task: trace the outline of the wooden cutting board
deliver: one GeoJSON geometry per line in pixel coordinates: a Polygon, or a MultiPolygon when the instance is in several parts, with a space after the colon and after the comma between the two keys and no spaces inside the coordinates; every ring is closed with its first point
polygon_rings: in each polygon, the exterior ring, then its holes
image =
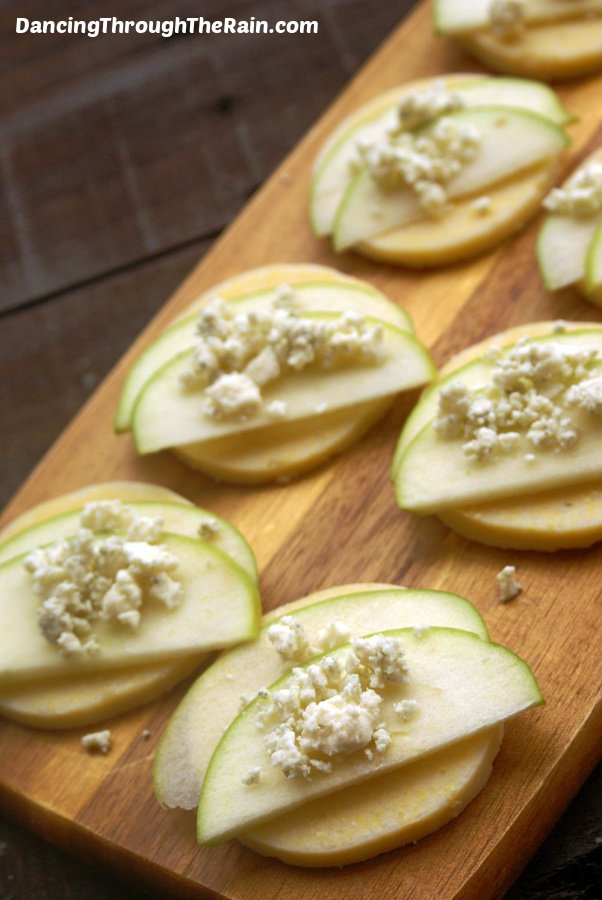
{"type": "MultiPolygon", "coordinates": [[[[88,757],[80,748],[81,731],[65,734],[39,732],[0,722],[0,802],[52,842],[112,864],[123,877],[142,880],[171,897],[215,896],[248,900],[278,897],[330,900],[352,896],[487,900],[502,895],[596,763],[602,733],[600,629],[602,554],[600,548],[552,555],[495,551],[458,538],[432,518],[415,518],[399,511],[386,475],[395,439],[411,401],[402,399],[387,419],[356,447],[313,474],[287,486],[239,488],[213,484],[164,454],[142,460],[135,456],[129,437],[113,435],[111,423],[118,393],[127,366],[145,343],[200,292],[244,269],[275,262],[315,262],[333,265],[372,282],[411,312],[419,334],[441,364],[452,352],[517,323],[556,318],[600,321],[602,314],[569,291],[550,297],[540,285],[533,254],[537,223],[488,257],[436,273],[413,273],[370,263],[352,255],[336,256],[310,233],[306,212],[311,163],[322,140],[343,116],[380,91],[416,77],[479,69],[450,44],[431,34],[429,3],[424,4],[399,28],[253,200],[179,290],[37,468],[7,510],[4,521],[41,500],[91,482],[123,477],[161,483],[231,518],[253,544],[260,568],[264,606],[268,609],[322,587],[357,581],[381,581],[455,591],[470,598],[484,614],[493,638],[513,648],[533,666],[548,704],[511,723],[493,774],[484,791],[459,819],[421,843],[342,870],[301,870],[262,858],[232,842],[214,850],[195,846],[195,814],[162,810],[154,800],[150,779],[152,752],[184,689],[110,723],[115,746],[108,757],[88,757]],[[497,603],[494,574],[507,563],[515,563],[525,592],[510,605],[497,603]]],[[[561,97],[581,121],[571,127],[573,161],[598,144],[598,104],[602,82],[598,77],[561,88],[561,97]]]]}

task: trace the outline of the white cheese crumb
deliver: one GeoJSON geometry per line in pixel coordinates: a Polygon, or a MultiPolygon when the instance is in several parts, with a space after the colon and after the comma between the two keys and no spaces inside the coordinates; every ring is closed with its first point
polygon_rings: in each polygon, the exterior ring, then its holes
{"type": "Polygon", "coordinates": [[[416,637],[420,638],[424,636],[430,629],[431,625],[424,623],[420,623],[412,627],[413,633],[416,637]]]}
{"type": "Polygon", "coordinates": [[[81,744],[85,751],[91,754],[95,753],[108,754],[111,748],[111,734],[110,730],[104,730],[98,732],[90,733],[82,737],[81,744]]]}
{"type": "Polygon", "coordinates": [[[505,603],[515,598],[522,590],[522,586],[516,579],[516,570],[514,566],[508,565],[503,568],[496,576],[499,602],[505,603]]]}
{"type": "Polygon", "coordinates": [[[349,641],[351,636],[350,630],[344,623],[335,620],[328,623],[328,625],[319,630],[316,637],[316,644],[320,651],[326,651],[334,648],[349,641]]]}
{"type": "Polygon", "coordinates": [[[275,400],[266,405],[266,412],[272,419],[285,419],[288,413],[288,406],[286,401],[279,400],[275,400]]]}
{"type": "Polygon", "coordinates": [[[151,731],[148,729],[144,729],[141,734],[142,740],[146,741],[150,739],[152,735],[151,731]]]}
{"type": "Polygon", "coordinates": [[[487,196],[482,196],[473,200],[472,207],[476,214],[483,216],[487,215],[491,210],[492,206],[492,202],[491,197],[487,196]]]}
{"type": "Polygon", "coordinates": [[[261,773],[261,767],[254,767],[241,778],[242,783],[249,786],[260,783],[261,773]]]}
{"type": "Polygon", "coordinates": [[[419,705],[415,699],[406,699],[394,704],[394,710],[401,719],[402,721],[406,721],[414,716],[419,711],[419,705]]]}
{"type": "Polygon", "coordinates": [[[208,541],[214,538],[218,533],[220,529],[220,523],[218,519],[214,518],[207,518],[201,522],[198,528],[197,533],[200,539],[204,541],[208,541]]]}
{"type": "Polygon", "coordinates": [[[235,681],[236,679],[236,675],[232,673],[227,673],[225,677],[227,681],[235,681]]]}
{"type": "Polygon", "coordinates": [[[121,529],[128,525],[132,518],[130,510],[122,505],[119,499],[113,500],[95,501],[86,504],[80,516],[81,527],[95,531],[113,531],[121,529]]]}
{"type": "Polygon", "coordinates": [[[294,616],[285,616],[269,627],[267,635],[274,648],[284,661],[303,663],[317,652],[311,647],[303,626],[294,616]]]}

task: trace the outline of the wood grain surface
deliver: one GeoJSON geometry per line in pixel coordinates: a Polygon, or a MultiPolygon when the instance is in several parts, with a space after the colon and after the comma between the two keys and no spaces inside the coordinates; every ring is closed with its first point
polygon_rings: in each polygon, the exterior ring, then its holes
{"type": "MultiPolygon", "coordinates": [[[[456,538],[433,519],[415,519],[398,511],[386,474],[395,436],[411,401],[400,401],[384,423],[338,461],[287,487],[246,489],[217,486],[189,471],[166,455],[137,460],[128,437],[114,437],[110,427],[116,396],[129,359],[183,305],[211,284],[244,268],[279,261],[323,261],[370,280],[411,311],[418,331],[441,363],[452,352],[510,325],[538,319],[569,318],[600,321],[600,314],[569,291],[552,298],[541,289],[533,260],[534,225],[493,255],[443,272],[422,275],[374,265],[349,255],[338,258],[311,236],[305,215],[310,163],[323,137],[344,114],[375,93],[408,79],[445,71],[467,70],[466,58],[431,36],[427,3],[401,27],[255,198],[174,297],[49,453],[6,512],[6,518],[41,499],[87,482],[119,476],[159,481],[232,518],[254,545],[262,572],[262,592],[267,609],[323,586],[356,580],[379,580],[458,591],[472,599],[484,614],[494,638],[510,645],[533,665],[548,703],[510,726],[492,778],[484,792],[456,822],[420,844],[341,871],[307,872],[266,861],[233,843],[211,851],[195,847],[193,815],[161,810],[153,799],[149,776],[151,753],[182,691],[112,722],[115,747],[109,757],[89,759],[79,749],[79,735],[42,734],[2,722],[0,752],[0,791],[3,805],[56,842],[114,864],[119,871],[175,895],[189,896],[334,898],[346,895],[485,898],[501,896],[598,759],[602,723],[598,695],[602,663],[595,650],[599,627],[600,549],[553,555],[511,554],[526,592],[512,604],[501,606],[496,602],[494,576],[509,556],[456,538]],[[153,733],[149,743],[141,738],[145,727],[153,733]]],[[[574,159],[597,143],[595,105],[602,83],[596,79],[562,88],[562,97],[582,121],[571,127],[574,159]]]]}

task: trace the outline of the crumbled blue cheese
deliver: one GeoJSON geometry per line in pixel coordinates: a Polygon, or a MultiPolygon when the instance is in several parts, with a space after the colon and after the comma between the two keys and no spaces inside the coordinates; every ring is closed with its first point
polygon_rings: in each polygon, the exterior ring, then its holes
{"type": "Polygon", "coordinates": [[[379,139],[370,141],[359,140],[350,166],[353,172],[366,171],[384,190],[394,190],[403,187],[410,188],[416,195],[421,207],[427,215],[437,218],[445,215],[449,208],[446,184],[477,156],[481,141],[480,134],[474,126],[456,121],[448,115],[466,106],[461,95],[446,89],[443,82],[439,82],[432,88],[411,93],[399,104],[397,125],[379,139]],[[428,133],[414,130],[430,123],[428,133]]]}
{"type": "Polygon", "coordinates": [[[405,699],[393,705],[394,707],[394,711],[399,716],[402,721],[407,721],[417,714],[419,710],[419,705],[417,701],[413,699],[405,699]]]}
{"type": "Polygon", "coordinates": [[[507,565],[501,571],[497,573],[496,578],[499,600],[503,603],[507,602],[515,598],[522,590],[522,586],[516,579],[516,568],[511,565],[507,565]]]}
{"type": "Polygon", "coordinates": [[[342,622],[334,620],[329,622],[326,626],[319,630],[316,637],[316,643],[320,651],[327,651],[348,642],[351,636],[349,628],[342,622]]]}
{"type": "Polygon", "coordinates": [[[290,662],[303,663],[317,652],[310,644],[303,625],[293,616],[283,616],[280,620],[269,627],[267,634],[270,641],[276,651],[284,661],[290,662]]]}
{"type": "Polygon", "coordinates": [[[387,683],[405,683],[409,677],[400,641],[385,634],[356,639],[342,656],[326,655],[307,667],[294,669],[286,687],[273,691],[263,690],[260,694],[262,701],[257,719],[258,728],[271,727],[265,738],[265,745],[272,765],[280,767],[287,778],[311,778],[314,771],[329,772],[337,755],[359,751],[384,753],[391,742],[391,737],[379,714],[382,698],[381,691],[387,683]]]}
{"type": "Polygon", "coordinates": [[[220,523],[218,519],[212,517],[203,520],[199,526],[197,532],[200,539],[204,541],[210,541],[220,532],[220,523]]]}
{"type": "Polygon", "coordinates": [[[590,374],[598,355],[596,348],[571,347],[552,342],[542,343],[523,338],[507,353],[495,352],[489,356],[494,363],[490,382],[482,388],[472,390],[460,381],[453,381],[440,390],[438,414],[432,424],[442,438],[462,438],[465,456],[478,461],[516,452],[525,438],[530,451],[551,450],[559,452],[574,445],[579,439],[579,432],[570,415],[570,408],[576,406],[594,414],[602,405],[602,382],[590,374]]]}
{"type": "Polygon", "coordinates": [[[484,216],[488,215],[491,211],[492,205],[492,201],[490,196],[485,196],[485,195],[475,199],[472,203],[472,207],[477,215],[484,216]]]}
{"type": "Polygon", "coordinates": [[[241,779],[242,783],[248,786],[258,784],[261,778],[261,767],[252,767],[241,779]]]}
{"type": "MultiPolygon", "coordinates": [[[[237,314],[235,306],[215,297],[201,312],[197,326],[197,337],[190,364],[181,377],[182,389],[203,391],[204,399],[203,414],[216,420],[233,419],[242,421],[254,416],[265,407],[261,390],[288,372],[299,372],[311,365],[325,370],[344,365],[380,365],[385,357],[384,330],[380,324],[371,324],[355,313],[346,313],[326,318],[304,316],[296,309],[294,291],[286,285],[280,285],[271,309],[237,314]]],[[[272,419],[285,418],[287,411],[285,402],[276,400],[267,405],[265,411],[272,419]]]]}
{"type": "Polygon", "coordinates": [[[82,737],[81,744],[85,751],[91,754],[95,753],[108,754],[111,748],[111,733],[109,729],[87,734],[82,737]]]}
{"type": "Polygon", "coordinates": [[[578,218],[586,218],[594,215],[602,211],[602,162],[592,160],[576,171],[563,187],[552,189],[543,202],[544,208],[553,213],[578,218]]]}
{"type": "Polygon", "coordinates": [[[32,578],[34,592],[39,600],[38,623],[42,635],[66,657],[94,655],[101,651],[93,625],[100,620],[111,621],[132,629],[139,627],[144,601],[156,601],[171,610],[181,602],[182,586],[173,576],[179,561],[164,546],[157,544],[162,532],[162,520],[158,517],[138,517],[117,501],[101,501],[86,505],[80,517],[81,527],[74,535],[33,551],[24,558],[23,565],[32,578]],[[125,537],[103,533],[113,528],[126,529],[125,537]]]}
{"type": "Polygon", "coordinates": [[[491,0],[489,11],[489,17],[490,29],[495,36],[503,40],[514,40],[522,36],[525,26],[525,0],[491,0]]]}

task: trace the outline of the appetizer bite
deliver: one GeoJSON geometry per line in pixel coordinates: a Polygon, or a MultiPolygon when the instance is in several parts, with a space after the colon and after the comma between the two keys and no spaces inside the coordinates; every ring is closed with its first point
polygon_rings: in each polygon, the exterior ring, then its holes
{"type": "Polygon", "coordinates": [[[128,481],[95,485],[43,503],[18,518],[0,533],[0,715],[40,728],[70,728],[89,724],[152,700],[197,669],[210,651],[256,637],[260,610],[254,554],[240,533],[230,523],[163,488],[128,481]]]}
{"type": "Polygon", "coordinates": [[[485,785],[502,737],[502,722],[543,700],[529,667],[510,651],[489,642],[487,630],[477,610],[466,599],[450,593],[373,584],[344,586],[315,594],[267,614],[257,642],[222,654],[197,680],[172,718],[155,758],[154,778],[157,797],[164,806],[198,807],[198,840],[212,844],[234,837],[258,852],[301,866],[338,866],[363,860],[427,835],[456,816],[485,785]]]}
{"type": "Polygon", "coordinates": [[[569,142],[563,127],[572,118],[548,86],[532,81],[471,75],[454,75],[415,82],[377,97],[346,119],[333,134],[320,153],[314,167],[310,207],[311,224],[317,237],[331,236],[336,251],[352,249],[371,258],[413,267],[439,266],[474,256],[490,249],[524,225],[534,213],[554,180],[559,155],[569,142]]]}
{"type": "Polygon", "coordinates": [[[545,199],[543,204],[549,213],[540,231],[537,247],[538,261],[545,286],[549,291],[575,286],[584,297],[597,305],[602,305],[602,150],[598,149],[581,164],[560,188],[554,188],[545,199]]]}
{"type": "Polygon", "coordinates": [[[545,80],[558,80],[596,72],[602,69],[602,0],[435,0],[434,16],[436,32],[456,38],[466,50],[490,68],[499,72],[545,80]]]}
{"type": "Polygon", "coordinates": [[[553,551],[565,548],[586,547],[602,539],[602,459],[599,449],[602,432],[602,328],[599,324],[543,322],[515,328],[497,335],[459,354],[443,369],[437,382],[424,393],[402,430],[391,469],[400,508],[421,514],[434,512],[447,526],[472,539],[497,547],[553,551]]]}
{"type": "Polygon", "coordinates": [[[193,304],[187,313],[166,330],[137,358],[124,384],[116,419],[116,430],[131,429],[139,454],[171,449],[188,465],[220,480],[247,483],[286,479],[312,468],[357,440],[389,407],[396,394],[431,381],[435,372],[430,356],[415,336],[408,314],[372,286],[323,267],[290,265],[257,270],[218,286],[193,304]]]}

